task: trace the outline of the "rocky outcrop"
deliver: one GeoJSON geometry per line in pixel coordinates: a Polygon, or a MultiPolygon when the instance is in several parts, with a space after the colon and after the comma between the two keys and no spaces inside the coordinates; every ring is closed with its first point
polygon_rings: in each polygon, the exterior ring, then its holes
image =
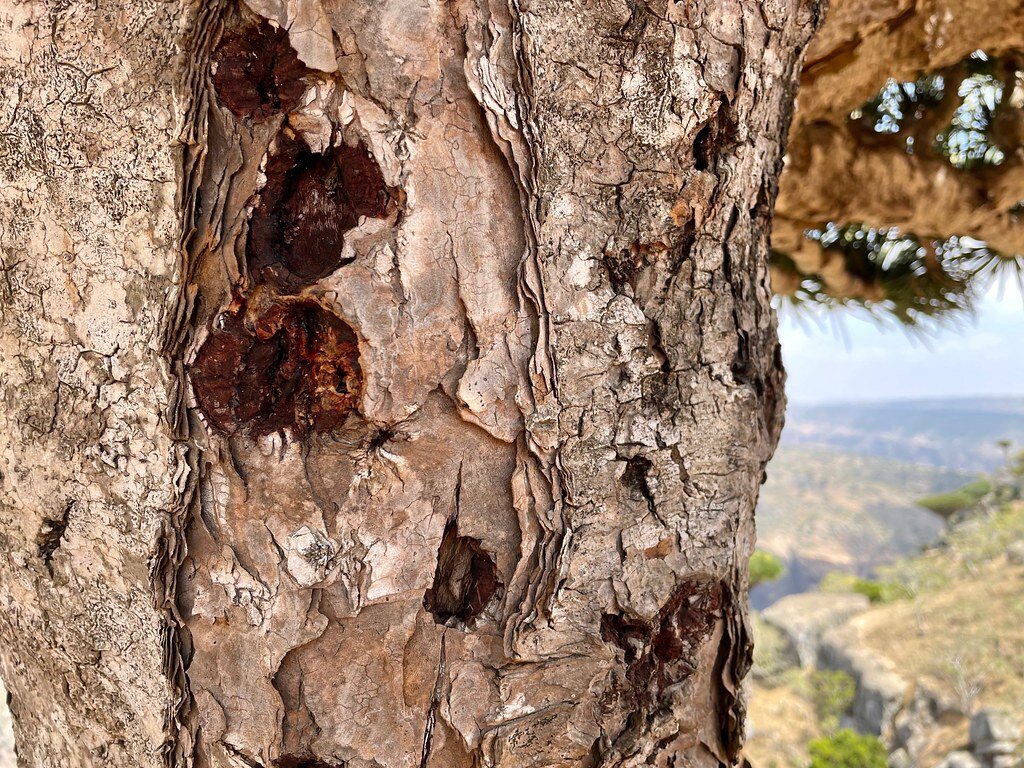
{"type": "Polygon", "coordinates": [[[980,761],[972,754],[966,751],[959,750],[949,753],[936,768],[982,768],[980,761]]]}
{"type": "Polygon", "coordinates": [[[872,733],[890,741],[895,729],[895,719],[907,701],[912,688],[911,683],[896,673],[891,662],[862,648],[858,642],[858,634],[855,622],[834,629],[826,633],[821,640],[817,656],[817,665],[822,668],[841,670],[850,675],[856,683],[857,693],[850,715],[853,727],[863,732],[872,733]]]}
{"type": "MultiPolygon", "coordinates": [[[[890,768],[915,768],[922,765],[938,728],[960,722],[970,715],[954,697],[931,687],[924,681],[906,679],[899,674],[890,660],[866,649],[860,641],[858,626],[860,622],[855,619],[824,633],[818,642],[816,664],[818,668],[844,671],[855,680],[857,691],[847,724],[859,731],[878,735],[890,748],[890,768]]],[[[938,768],[1018,768],[1024,764],[1024,735],[1019,714],[1003,709],[984,709],[971,716],[968,748],[951,752],[938,764],[938,768]]]]}
{"type": "Polygon", "coordinates": [[[763,611],[762,616],[766,622],[780,630],[792,645],[801,666],[806,668],[817,666],[821,642],[826,633],[841,625],[849,619],[869,607],[869,600],[862,594],[809,592],[785,597],[763,611]]]}
{"type": "Polygon", "coordinates": [[[982,709],[971,718],[969,735],[972,752],[981,760],[983,765],[993,768],[1011,768],[1024,764],[1024,755],[1021,750],[1024,746],[1024,737],[1021,730],[1020,715],[1007,710],[997,709],[982,709]]]}

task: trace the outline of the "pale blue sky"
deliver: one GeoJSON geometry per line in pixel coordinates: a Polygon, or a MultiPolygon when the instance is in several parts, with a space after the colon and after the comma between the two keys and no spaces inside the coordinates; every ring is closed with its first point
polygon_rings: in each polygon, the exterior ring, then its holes
{"type": "Polygon", "coordinates": [[[797,314],[782,308],[780,328],[784,361],[789,374],[786,391],[791,402],[805,404],[857,401],[983,395],[1024,395],[1024,301],[1015,283],[1009,282],[1004,286],[992,285],[982,300],[975,317],[933,330],[923,339],[891,324],[881,325],[848,312],[797,314]]]}

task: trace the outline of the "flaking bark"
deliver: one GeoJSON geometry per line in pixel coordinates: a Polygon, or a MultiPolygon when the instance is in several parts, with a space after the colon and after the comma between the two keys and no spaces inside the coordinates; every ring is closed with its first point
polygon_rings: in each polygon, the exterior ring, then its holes
{"type": "MultiPolygon", "coordinates": [[[[0,638],[25,764],[252,766],[715,766],[736,761],[743,736],[742,679],[750,663],[745,601],[756,492],[782,424],[782,373],[767,281],[768,226],[803,49],[819,19],[815,2],[660,3],[466,0],[444,3],[249,0],[184,6],[73,6],[76,23],[40,2],[7,30],[6,57],[29,61],[30,105],[41,106],[64,58],[78,57],[79,88],[105,93],[101,135],[64,125],[69,148],[110,148],[60,166],[25,125],[24,157],[43,152],[41,164],[8,171],[13,227],[4,237],[5,290],[20,312],[4,316],[5,451],[3,525],[0,638]],[[100,163],[137,195],[106,199],[88,183],[100,163]],[[131,39],[105,30],[85,53],[69,50],[119,12],[131,39]],[[56,344],[65,344],[68,363],[46,374],[56,344]],[[19,334],[25,319],[47,327],[19,334]]],[[[62,122],[43,111],[44,134],[62,122]]]]}

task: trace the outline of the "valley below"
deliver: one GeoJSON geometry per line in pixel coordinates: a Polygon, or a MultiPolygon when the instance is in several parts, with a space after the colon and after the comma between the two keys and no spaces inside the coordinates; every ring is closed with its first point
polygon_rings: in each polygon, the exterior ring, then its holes
{"type": "Polygon", "coordinates": [[[817,751],[844,743],[878,744],[888,768],[1012,768],[1024,763],[1024,501],[1020,501],[1022,477],[1013,474],[1011,457],[1024,447],[1024,397],[824,406],[792,408],[781,445],[770,466],[758,509],[759,548],[779,557],[786,569],[781,577],[753,588],[751,595],[755,633],[755,667],[751,679],[747,758],[754,768],[876,763],[817,762],[817,751]],[[957,490],[970,484],[992,489],[976,504],[957,512],[941,516],[917,504],[920,499],[958,499],[957,490]]]}

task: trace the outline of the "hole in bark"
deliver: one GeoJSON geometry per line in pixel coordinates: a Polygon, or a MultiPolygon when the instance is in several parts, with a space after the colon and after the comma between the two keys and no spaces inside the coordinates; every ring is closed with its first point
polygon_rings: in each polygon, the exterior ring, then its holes
{"type": "Polygon", "coordinates": [[[50,569],[53,556],[60,545],[67,528],[70,512],[73,502],[68,502],[56,518],[44,518],[36,537],[37,553],[49,570],[50,569]]]}
{"type": "Polygon", "coordinates": [[[370,439],[367,443],[367,451],[372,452],[381,450],[398,435],[392,427],[383,427],[376,430],[370,439]]]}
{"type": "Polygon", "coordinates": [[[652,496],[647,477],[647,473],[652,467],[652,463],[646,457],[637,456],[627,460],[625,469],[621,477],[622,484],[629,490],[632,500],[646,499],[650,502],[652,496]]]}
{"type": "Polygon", "coordinates": [[[650,622],[614,614],[603,614],[600,627],[603,640],[621,649],[627,670],[627,679],[638,701],[655,699],[667,688],[686,679],[696,671],[697,655],[701,646],[710,634],[715,623],[721,617],[727,586],[724,582],[695,577],[682,583],[662,608],[657,619],[650,622]]]}
{"type": "Polygon", "coordinates": [[[765,417],[765,423],[771,428],[775,423],[780,403],[784,373],[781,345],[776,343],[773,352],[773,360],[772,365],[764,381],[762,399],[765,417]]]}
{"type": "Polygon", "coordinates": [[[737,333],[737,347],[731,367],[732,374],[737,383],[745,385],[753,385],[760,395],[761,385],[751,356],[750,343],[750,337],[747,331],[740,329],[737,333]]]}
{"type": "Polygon", "coordinates": [[[288,41],[286,30],[274,27],[266,21],[247,25],[224,36],[213,55],[215,67],[213,82],[219,101],[237,117],[248,118],[258,122],[298,107],[305,89],[303,78],[307,71],[288,41]]]}
{"type": "Polygon", "coordinates": [[[322,154],[314,152],[302,141],[283,132],[278,138],[277,151],[267,160],[266,181],[252,215],[247,250],[248,268],[256,279],[270,278],[281,287],[295,289],[319,280],[346,263],[342,255],[345,233],[358,225],[359,217],[386,218],[398,210],[398,192],[387,186],[379,167],[364,145],[335,147],[322,154]]]}
{"type": "Polygon", "coordinates": [[[259,436],[288,428],[301,436],[311,431],[324,432],[336,429],[357,406],[362,387],[362,375],[358,360],[358,341],[352,329],[342,320],[313,301],[272,300],[268,303],[244,302],[222,314],[217,325],[200,350],[189,372],[200,408],[216,428],[229,434],[243,428],[259,436]]]}
{"type": "Polygon", "coordinates": [[[604,263],[608,271],[612,284],[616,291],[620,291],[627,285],[632,285],[637,274],[643,266],[643,256],[635,244],[628,249],[623,249],[616,253],[605,254],[604,263]]]}
{"type": "Polygon", "coordinates": [[[700,171],[705,171],[709,169],[721,151],[734,143],[736,132],[736,124],[728,102],[724,100],[720,104],[717,112],[696,134],[693,147],[694,169],[700,171]]]}
{"type": "Polygon", "coordinates": [[[620,479],[624,487],[628,489],[630,497],[633,501],[645,501],[648,510],[654,518],[658,518],[654,497],[648,479],[648,474],[653,466],[650,460],[642,456],[637,456],[627,460],[625,469],[620,479]]]}
{"type": "Polygon", "coordinates": [[[709,155],[712,142],[713,142],[711,124],[707,123],[696,135],[693,147],[694,163],[695,170],[704,171],[709,167],[709,155]]]}
{"type": "Polygon", "coordinates": [[[458,535],[457,522],[452,520],[447,523],[439,550],[433,585],[424,594],[424,607],[433,614],[438,624],[447,625],[453,620],[468,623],[482,612],[501,586],[494,561],[482,547],[478,539],[458,535]]]}
{"type": "Polygon", "coordinates": [[[638,277],[642,271],[652,263],[652,257],[656,258],[660,254],[668,250],[667,246],[661,242],[647,243],[633,242],[627,249],[623,249],[615,253],[607,253],[604,258],[604,263],[608,271],[612,284],[616,291],[621,292],[625,286],[630,285],[635,289],[638,277]]]}
{"type": "Polygon", "coordinates": [[[309,757],[298,756],[294,755],[283,755],[274,761],[275,768],[344,768],[345,764],[330,763],[309,757]]]}

